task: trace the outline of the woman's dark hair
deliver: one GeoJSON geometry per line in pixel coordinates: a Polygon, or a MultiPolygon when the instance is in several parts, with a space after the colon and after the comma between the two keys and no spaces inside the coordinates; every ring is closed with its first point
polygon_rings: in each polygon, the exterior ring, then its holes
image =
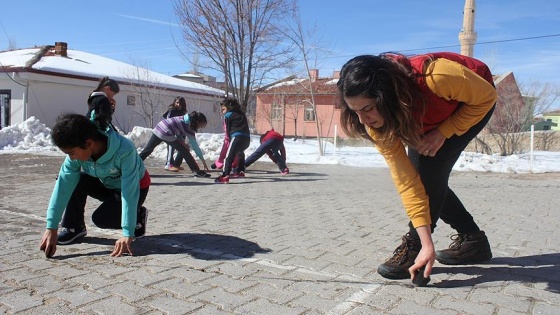
{"type": "Polygon", "coordinates": [[[180,109],[179,107],[180,115],[185,115],[187,112],[187,107],[185,98],[180,96],[177,96],[172,103],[168,106],[168,110],[175,110],[175,102],[178,101],[179,101],[180,109]]]}
{"type": "Polygon", "coordinates": [[[393,53],[385,53],[378,56],[370,55],[361,55],[350,60],[342,67],[337,85],[342,109],[340,121],[343,131],[350,136],[372,140],[369,135],[365,126],[360,123],[358,115],[348,107],[344,98],[361,96],[374,99],[376,104],[376,109],[384,120],[383,126],[377,129],[381,140],[393,140],[398,137],[405,143],[409,145],[417,145],[420,140],[421,123],[416,118],[415,113],[424,109],[424,97],[417,83],[417,78],[420,74],[414,72],[408,59],[402,55],[393,53]]]}
{"type": "Polygon", "coordinates": [[[235,110],[240,110],[241,107],[237,99],[231,98],[226,98],[220,103],[220,107],[221,106],[227,107],[228,111],[235,110]]]}
{"type": "Polygon", "coordinates": [[[112,92],[113,91],[116,95],[118,92],[119,94],[120,88],[118,84],[115,80],[111,79],[107,76],[106,76],[102,78],[101,79],[97,87],[94,91],[101,91],[102,88],[106,86],[108,86],[112,92]]]}
{"type": "Polygon", "coordinates": [[[107,137],[100,132],[95,124],[83,115],[68,113],[69,114],[64,114],[58,117],[55,125],[52,130],[51,135],[52,141],[58,148],[74,148],[76,147],[85,148],[87,139],[98,141],[105,139],[107,137]]]}
{"type": "Polygon", "coordinates": [[[196,111],[192,111],[189,115],[190,127],[193,131],[198,132],[198,129],[203,127],[207,125],[207,120],[206,116],[202,113],[196,111]]]}

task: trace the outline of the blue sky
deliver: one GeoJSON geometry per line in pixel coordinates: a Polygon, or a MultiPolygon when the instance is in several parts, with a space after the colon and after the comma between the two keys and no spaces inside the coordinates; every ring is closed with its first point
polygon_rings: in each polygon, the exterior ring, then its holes
{"type": "MultiPolygon", "coordinates": [[[[176,45],[181,45],[181,36],[174,10],[172,0],[98,0],[94,1],[56,0],[45,1],[17,0],[3,3],[0,19],[0,50],[7,49],[10,42],[21,48],[52,44],[56,41],[66,41],[70,49],[76,49],[139,65],[164,74],[174,75],[188,71],[191,67],[182,57],[176,45]]],[[[315,25],[322,45],[332,51],[332,55],[319,64],[320,76],[329,76],[333,70],[338,70],[349,59],[358,54],[375,54],[386,51],[400,51],[408,54],[432,51],[460,51],[458,36],[462,26],[464,0],[394,1],[362,0],[299,0],[300,14],[307,23],[315,25]]],[[[521,85],[533,81],[548,82],[560,85],[560,1],[542,0],[479,0],[476,4],[477,9],[475,29],[479,35],[473,56],[486,62],[495,74],[512,71],[521,85]]]]}

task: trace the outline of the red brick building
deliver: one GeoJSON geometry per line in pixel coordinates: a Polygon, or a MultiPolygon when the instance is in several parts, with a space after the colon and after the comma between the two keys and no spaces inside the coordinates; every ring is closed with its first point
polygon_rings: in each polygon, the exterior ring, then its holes
{"type": "MultiPolygon", "coordinates": [[[[339,126],[340,112],[337,105],[339,101],[336,87],[339,71],[334,72],[333,77],[319,78],[318,70],[310,70],[310,79],[292,79],[274,85],[257,93],[256,98],[255,124],[256,132],[260,135],[271,128],[288,137],[316,137],[318,132],[316,122],[319,121],[319,131],[322,137],[333,137],[335,133],[335,126],[339,126]],[[314,92],[314,98],[311,97],[311,86],[314,92]],[[313,111],[313,100],[317,110],[313,111]]],[[[336,128],[339,137],[347,137],[340,129],[336,128]]]]}
{"type": "MultiPolygon", "coordinates": [[[[339,71],[335,71],[331,77],[320,78],[317,70],[310,70],[310,79],[291,79],[276,84],[257,93],[256,97],[255,124],[256,133],[262,134],[271,128],[288,137],[316,137],[318,132],[316,122],[319,121],[319,132],[322,137],[334,137],[336,131],[338,137],[347,138],[339,126],[340,114],[338,93],[336,87],[339,77],[339,71]],[[310,91],[312,85],[314,93],[314,101],[317,111],[313,111],[312,99],[310,91]]],[[[525,109],[525,103],[513,74],[511,71],[503,75],[494,76],[495,83],[499,98],[491,123],[492,129],[498,132],[507,125],[511,125],[512,115],[521,115],[525,109]]],[[[515,126],[516,132],[520,131],[523,126],[515,126]]]]}

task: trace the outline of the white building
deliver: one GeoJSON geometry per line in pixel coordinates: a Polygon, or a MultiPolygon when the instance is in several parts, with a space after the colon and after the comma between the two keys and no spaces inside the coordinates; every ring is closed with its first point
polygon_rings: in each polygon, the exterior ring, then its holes
{"type": "Polygon", "coordinates": [[[0,52],[0,127],[16,124],[20,123],[33,116],[49,127],[54,126],[57,117],[61,114],[69,112],[85,114],[87,110],[87,97],[97,86],[101,77],[108,76],[119,83],[120,91],[115,98],[117,104],[112,123],[125,132],[130,132],[134,126],[151,127],[160,120],[163,113],[176,96],[183,96],[186,100],[189,113],[195,110],[205,114],[208,119],[208,126],[201,131],[209,133],[223,133],[219,103],[223,99],[224,91],[201,84],[175,78],[132,65],[81,51],[67,49],[67,43],[58,42],[54,45],[0,52]]]}

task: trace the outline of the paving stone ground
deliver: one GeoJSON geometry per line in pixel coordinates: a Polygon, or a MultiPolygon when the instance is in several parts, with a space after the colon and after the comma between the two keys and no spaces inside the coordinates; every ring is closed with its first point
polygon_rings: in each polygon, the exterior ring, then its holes
{"type": "MultiPolygon", "coordinates": [[[[0,154],[0,314],[329,314],[558,314],[560,307],[560,211],[559,206],[560,174],[528,174],[453,173],[449,182],[489,237],[494,255],[490,263],[465,266],[446,266],[436,263],[430,285],[422,288],[414,287],[409,280],[390,281],[379,276],[375,270],[393,251],[406,231],[407,219],[386,169],[349,167],[336,165],[289,165],[292,173],[282,177],[271,163],[253,164],[245,179],[233,179],[229,185],[213,185],[213,180],[193,178],[188,172],[173,174],[164,171],[162,161],[150,158],[146,162],[153,181],[146,204],[150,212],[147,236],[134,242],[134,256],[115,258],[108,256],[121,231],[99,229],[91,224],[90,214],[99,203],[90,199],[86,207],[88,235],[78,244],[58,246],[55,258],[47,259],[38,248],[45,224],[45,211],[62,157],[26,154],[0,154]]],[[[441,222],[433,236],[437,249],[447,248],[453,231],[441,222]]]]}

